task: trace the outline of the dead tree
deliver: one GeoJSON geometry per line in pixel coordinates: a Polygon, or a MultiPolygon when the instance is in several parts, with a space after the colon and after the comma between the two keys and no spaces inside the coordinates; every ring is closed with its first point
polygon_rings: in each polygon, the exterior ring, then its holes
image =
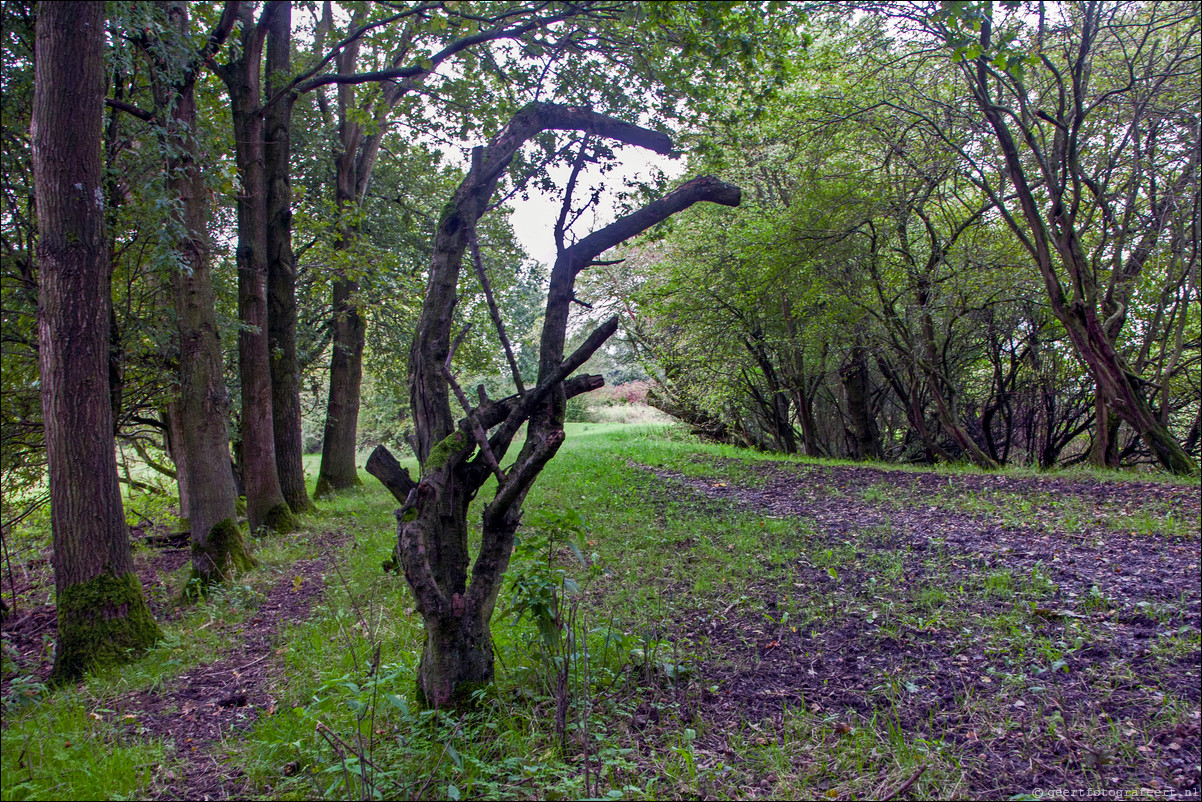
{"type": "Polygon", "coordinates": [[[421,475],[416,483],[381,451],[367,466],[403,502],[398,512],[398,558],[428,633],[417,683],[426,703],[436,707],[462,704],[493,678],[493,654],[489,623],[509,560],[525,496],[563,442],[566,399],[604,385],[601,375],[572,376],[617,329],[616,316],[601,324],[571,355],[564,356],[567,321],[577,275],[608,250],[699,201],[735,206],[741,191],[710,176],[693,179],[659,199],[566,247],[563,243],[563,214],[556,229],[560,249],[551,275],[541,340],[538,380],[528,388],[510,358],[517,394],[501,400],[488,399],[481,387],[473,400],[456,383],[450,368],[454,350],[468,332],[455,332],[454,312],[465,254],[470,251],[504,349],[512,351],[475,244],[475,228],[517,150],[534,135],[547,130],[574,130],[667,154],[673,146],[668,136],[582,108],[534,102],[521,109],[487,146],[474,151],[472,167],[441,214],[435,237],[428,285],[409,361],[410,396],[421,475]],[[497,493],[483,511],[481,547],[473,562],[469,553],[467,511],[472,499],[491,475],[497,479],[497,493]],[[500,467],[520,426],[528,422],[526,438],[515,461],[506,469],[500,467]]]}

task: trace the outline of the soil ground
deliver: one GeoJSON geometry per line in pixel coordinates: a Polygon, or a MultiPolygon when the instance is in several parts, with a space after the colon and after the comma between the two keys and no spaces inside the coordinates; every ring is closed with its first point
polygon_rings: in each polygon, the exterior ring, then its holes
{"type": "MultiPolygon", "coordinates": [[[[162,687],[121,696],[113,704],[112,716],[124,720],[129,737],[165,739],[174,743],[180,769],[163,772],[156,778],[154,798],[200,800],[245,798],[250,791],[240,770],[216,759],[226,740],[251,727],[261,711],[275,712],[274,690],[288,679],[279,675],[271,661],[282,625],[307,618],[312,602],[324,592],[327,558],[299,560],[269,589],[248,621],[238,631],[238,638],[219,659],[189,668],[162,687]]],[[[190,562],[188,546],[139,549],[134,563],[156,620],[166,623],[179,618],[183,610],[170,577],[190,562]]],[[[51,651],[44,646],[56,633],[54,607],[46,605],[20,614],[4,624],[4,639],[16,649],[25,668],[45,683],[52,667],[51,651]]],[[[343,538],[327,532],[332,549],[336,549],[343,538]]],[[[5,677],[3,692],[12,679],[5,677]]]]}
{"type": "MultiPolygon", "coordinates": [[[[764,565],[772,580],[750,580],[738,602],[723,610],[699,607],[675,623],[669,636],[698,657],[688,718],[706,722],[696,745],[699,770],[719,760],[747,772],[739,794],[770,799],[786,790],[820,799],[832,784],[801,757],[771,774],[747,764],[734,734],[787,745],[798,713],[829,726],[830,749],[868,728],[890,727],[896,744],[932,756],[918,770],[951,753],[963,771],[963,795],[982,799],[1076,791],[1075,798],[1108,798],[1118,788],[1157,798],[1198,799],[1200,768],[1200,632],[1202,621],[1197,489],[1159,483],[943,473],[711,459],[714,477],[634,465],[649,481],[629,491],[692,504],[696,515],[748,512],[798,523],[787,564],[764,565]]],[[[278,652],[281,622],[302,620],[325,588],[326,558],[301,561],[267,591],[256,611],[219,659],[187,669],[157,689],[122,696],[114,713],[129,719],[129,736],[170,738],[182,767],[155,780],[158,799],[229,799],[253,793],[238,769],[215,759],[224,743],[273,708],[283,677],[278,652]]],[[[4,637],[27,673],[46,678],[54,629],[53,608],[23,609],[3,624],[4,637]]],[[[160,621],[180,615],[168,577],[187,562],[186,548],[139,549],[139,575],[160,621]]],[[[913,799],[916,791],[883,780],[880,790],[913,799]]],[[[659,722],[654,709],[639,709],[633,728],[659,722]]],[[[660,591],[691,598],[691,587],[665,585],[660,591]]],[[[30,581],[48,581],[45,564],[30,581]]]]}
{"type": "MultiPolygon", "coordinates": [[[[1069,788],[1081,798],[1110,798],[1111,788],[1139,789],[1152,798],[1198,798],[1200,662],[1199,492],[1156,483],[923,473],[765,462],[746,464],[745,483],[652,469],[664,495],[692,494],[718,512],[725,506],[806,522],[813,529],[797,547],[801,557],[790,567],[791,583],[751,584],[744,592],[751,600],[723,616],[706,609],[685,617],[675,633],[689,642],[705,642],[709,655],[698,672],[708,688],[698,710],[714,733],[740,731],[750,721],[767,737],[783,739],[783,711],[800,708],[841,720],[835,730],[845,733],[887,716],[905,740],[951,745],[967,769],[967,792],[973,798],[1004,798],[1069,788]],[[883,606],[887,595],[920,599],[936,591],[958,601],[954,615],[920,617],[895,609],[899,623],[888,624],[883,606]],[[1118,530],[1128,512],[1155,504],[1165,520],[1185,522],[1186,537],[1118,530]],[[829,599],[835,614],[797,626],[773,625],[785,608],[784,596],[829,599]],[[1040,593],[1021,594],[1007,584],[995,593],[954,593],[987,577],[1020,578],[1038,576],[1040,593]],[[1068,646],[1036,676],[1027,666],[1033,640],[1068,646]],[[1024,627],[1009,641],[973,627],[997,619],[1024,627]],[[1068,625],[1085,635],[1082,645],[1064,644],[1068,625]],[[840,552],[846,556],[839,568],[812,558],[840,552]],[[894,587],[873,591],[892,567],[894,587]],[[1178,705],[1170,715],[1166,698],[1178,705]]],[[[721,734],[704,744],[712,753],[736,760],[721,734]]]]}

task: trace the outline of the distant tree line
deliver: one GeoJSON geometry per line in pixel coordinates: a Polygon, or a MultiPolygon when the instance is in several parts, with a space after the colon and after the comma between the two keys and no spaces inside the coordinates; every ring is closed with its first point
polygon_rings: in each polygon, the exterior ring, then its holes
{"type": "Polygon", "coordinates": [[[630,251],[627,262],[607,267],[592,289],[599,299],[617,296],[628,338],[660,381],[651,401],[707,437],[785,453],[912,462],[962,460],[980,465],[1027,464],[1045,468],[1089,462],[1106,468],[1150,463],[1180,474],[1196,474],[1199,454],[1202,356],[1199,292],[1199,6],[1195,3],[1050,3],[868,4],[860,14],[841,9],[810,28],[813,40],[789,59],[789,76],[771,97],[734,94],[700,132],[695,164],[744,187],[746,199],[733,221],[700,210],[659,240],[630,251]]]}

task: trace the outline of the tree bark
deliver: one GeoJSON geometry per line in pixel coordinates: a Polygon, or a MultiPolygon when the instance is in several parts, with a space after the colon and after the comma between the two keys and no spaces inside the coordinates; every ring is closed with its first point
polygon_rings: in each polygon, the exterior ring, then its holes
{"type": "MultiPolygon", "coordinates": [[[[335,491],[357,486],[361,483],[356,466],[357,440],[357,423],[361,399],[362,366],[366,332],[366,324],[359,306],[360,281],[354,271],[341,266],[336,269],[332,284],[332,343],[327,410],[323,434],[322,455],[314,496],[323,497],[335,491]]],[[[365,145],[364,127],[355,119],[356,106],[354,85],[338,85],[338,117],[339,135],[335,159],[334,203],[340,218],[334,243],[335,251],[351,250],[358,233],[357,226],[344,219],[354,213],[361,199],[360,177],[364,191],[371,166],[365,163],[362,177],[358,168],[365,145]]],[[[335,60],[340,74],[354,73],[360,45],[357,39],[341,50],[335,60]]],[[[364,11],[360,11],[352,21],[352,25],[362,24],[364,11]]]]}
{"type": "Polygon", "coordinates": [[[543,328],[538,383],[521,395],[499,401],[484,399],[473,409],[451,375],[453,313],[464,252],[496,186],[518,149],[535,134],[548,129],[581,130],[667,153],[672,143],[666,136],[579,108],[533,103],[521,109],[485,148],[475,152],[471,168],[445,209],[436,231],[427,290],[410,358],[410,394],[422,478],[398,513],[398,554],[426,626],[427,641],[417,678],[426,703],[436,707],[462,704],[479,685],[491,681],[493,666],[488,625],[510,556],[524,498],[542,470],[563,442],[563,412],[568,396],[603,385],[601,376],[586,376],[566,381],[617,329],[616,317],[601,326],[571,355],[564,359],[565,333],[575,277],[601,253],[700,200],[737,205],[740,190],[708,177],[695,179],[674,192],[561,250],[552,271],[543,328]],[[482,543],[473,565],[470,561],[465,515],[469,502],[490,475],[498,477],[497,493],[482,513],[482,543]],[[522,424],[528,422],[526,441],[512,466],[504,473],[498,466],[522,424]],[[462,419],[452,413],[450,397],[452,388],[466,412],[462,419]]]}
{"type": "Polygon", "coordinates": [[[361,399],[362,371],[366,332],[366,325],[358,306],[359,281],[340,274],[333,281],[333,297],[334,311],[331,362],[327,411],[323,434],[322,455],[316,489],[314,495],[319,498],[338,490],[360,485],[356,464],[357,442],[357,422],[361,399]]]}
{"type": "Polygon", "coordinates": [[[230,96],[235,139],[235,156],[241,185],[237,200],[238,244],[236,254],[239,317],[242,324],[239,335],[239,372],[242,398],[241,431],[242,480],[246,495],[248,523],[252,534],[263,527],[285,534],[295,529],[295,519],[282,494],[276,467],[267,302],[267,242],[266,187],[263,114],[260,108],[260,63],[265,26],[256,25],[249,5],[240,5],[241,41],[237,59],[218,69],[230,96]]]}
{"type": "Polygon", "coordinates": [[[879,432],[869,406],[869,389],[868,373],[864,347],[857,345],[852,348],[849,361],[839,371],[840,379],[846,395],[849,416],[852,426],[851,431],[853,443],[853,458],[859,460],[878,460],[882,457],[879,432]]]}
{"type": "Polygon", "coordinates": [[[1090,452],[1090,463],[1099,468],[1108,469],[1114,469],[1118,467],[1118,451],[1116,439],[1118,421],[1115,416],[1111,414],[1110,408],[1104,396],[1099,393],[1095,392],[1094,421],[1094,436],[1090,452]]]}
{"type": "Polygon", "coordinates": [[[238,58],[217,70],[230,95],[230,110],[233,116],[234,152],[241,184],[238,196],[238,316],[243,325],[238,334],[238,371],[242,392],[242,479],[246,495],[246,516],[252,533],[263,527],[284,533],[297,527],[280,488],[279,475],[275,473],[275,426],[272,413],[272,358],[268,338],[267,303],[267,198],[266,157],[263,152],[263,115],[260,106],[260,64],[265,26],[256,24],[249,5],[237,4],[242,27],[238,58]]]}
{"type": "MultiPolygon", "coordinates": [[[[267,110],[264,118],[266,183],[268,340],[271,358],[272,414],[277,473],[283,497],[294,513],[306,513],[316,511],[307,493],[303,462],[300,374],[297,352],[296,268],[291,239],[292,233],[290,167],[291,117],[295,94],[287,93],[267,110]]],[[[290,77],[291,25],[291,0],[274,0],[268,4],[265,65],[267,94],[272,97],[290,77]]]]}
{"type": "Polygon", "coordinates": [[[39,236],[37,254],[40,272],[38,334],[45,443],[48,462],[58,627],[52,679],[58,683],[72,681],[94,666],[126,661],[162,636],[146,604],[133,566],[117,476],[109,380],[111,266],[104,234],[104,197],[102,189],[101,136],[104,99],[104,4],[95,3],[46,3],[39,7],[36,29],[36,74],[31,132],[39,236]]]}
{"type": "MultiPolygon", "coordinates": [[[[179,394],[172,408],[179,429],[178,444],[182,459],[177,464],[182,489],[188,489],[188,507],[182,511],[189,523],[194,580],[201,591],[254,564],[237,526],[236,491],[230,463],[228,421],[230,401],[225,383],[222,348],[216,316],[216,302],[211,273],[211,248],[208,231],[209,192],[198,161],[197,114],[194,88],[203,53],[177,82],[169,84],[162,69],[152,76],[157,112],[168,117],[162,139],[165,153],[168,190],[179,202],[177,223],[183,234],[177,250],[184,267],[173,275],[179,356],[178,372],[179,394]]],[[[192,34],[185,4],[176,0],[160,4],[182,40],[192,34]]],[[[224,39],[233,23],[232,15],[225,15],[211,38],[224,39]]]]}

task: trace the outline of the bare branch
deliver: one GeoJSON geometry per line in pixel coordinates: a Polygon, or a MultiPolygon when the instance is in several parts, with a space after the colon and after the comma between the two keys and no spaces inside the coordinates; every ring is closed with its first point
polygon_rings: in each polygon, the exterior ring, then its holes
{"type": "Polygon", "coordinates": [[[476,230],[473,225],[467,232],[467,236],[475,267],[492,319],[505,353],[519,395],[524,395],[525,389],[516,361],[511,344],[507,336],[504,325],[482,262],[476,230]]]}
{"type": "Polygon", "coordinates": [[[499,483],[505,483],[506,477],[491,449],[486,435],[474,412],[466,395],[448,368],[444,366],[444,376],[454,392],[465,412],[467,425],[478,445],[486,463],[496,477],[499,483]]]}
{"type": "Polygon", "coordinates": [[[111,98],[106,98],[105,103],[110,107],[125,112],[146,122],[151,123],[157,122],[157,117],[151,112],[142,109],[123,101],[111,98]]]}

